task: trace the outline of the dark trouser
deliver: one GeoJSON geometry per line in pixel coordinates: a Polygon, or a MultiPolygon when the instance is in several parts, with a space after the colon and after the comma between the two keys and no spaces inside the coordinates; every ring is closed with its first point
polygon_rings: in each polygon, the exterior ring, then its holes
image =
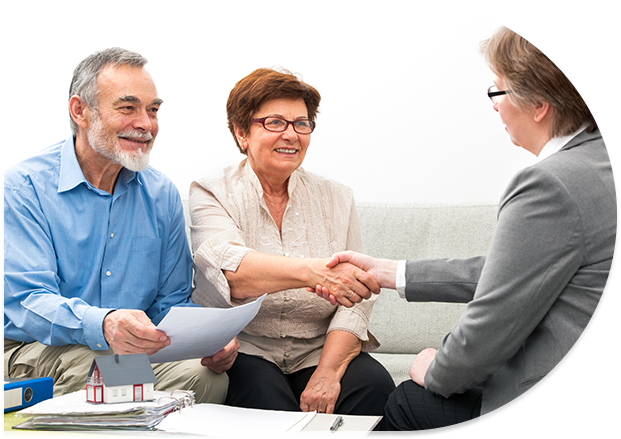
{"type": "MultiPolygon", "coordinates": [[[[292,374],[284,374],[278,366],[264,359],[240,353],[231,369],[227,373],[229,377],[229,387],[225,404],[240,407],[275,410],[300,411],[300,397],[316,367],[307,368],[292,374]]],[[[395,388],[392,378],[382,365],[366,353],[360,353],[349,365],[341,381],[341,391],[335,406],[335,413],[361,415],[382,415],[387,398],[395,388]]]]}
{"type": "Polygon", "coordinates": [[[462,394],[458,394],[445,398],[427,390],[412,381],[405,381],[399,385],[390,397],[385,407],[384,417],[377,429],[392,431],[397,430],[422,430],[438,428],[452,425],[476,418],[480,415],[482,388],[473,388],[462,394]]]}

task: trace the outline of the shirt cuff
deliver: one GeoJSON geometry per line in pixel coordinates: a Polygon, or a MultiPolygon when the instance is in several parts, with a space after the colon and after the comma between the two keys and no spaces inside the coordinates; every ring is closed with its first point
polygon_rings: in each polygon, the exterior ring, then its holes
{"type": "Polygon", "coordinates": [[[87,346],[92,350],[106,350],[110,348],[103,333],[103,322],[106,315],[116,309],[109,309],[94,307],[92,307],[84,314],[83,321],[84,339],[87,346]]]}
{"type": "Polygon", "coordinates": [[[404,299],[406,298],[405,293],[406,281],[405,274],[406,264],[406,260],[402,260],[398,262],[396,274],[396,289],[400,297],[404,299]]]}

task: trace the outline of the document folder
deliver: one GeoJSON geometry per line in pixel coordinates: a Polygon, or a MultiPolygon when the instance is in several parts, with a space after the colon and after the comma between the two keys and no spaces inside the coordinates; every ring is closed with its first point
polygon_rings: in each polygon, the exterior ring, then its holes
{"type": "Polygon", "coordinates": [[[41,378],[17,378],[13,379],[9,378],[5,379],[4,384],[4,413],[31,406],[42,401],[53,397],[53,380],[49,377],[41,378]]]}

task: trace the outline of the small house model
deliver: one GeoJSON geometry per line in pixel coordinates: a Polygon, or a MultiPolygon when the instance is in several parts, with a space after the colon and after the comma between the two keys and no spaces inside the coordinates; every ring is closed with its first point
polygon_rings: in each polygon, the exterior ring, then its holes
{"type": "Polygon", "coordinates": [[[95,357],[92,364],[86,380],[86,398],[88,402],[97,403],[107,403],[149,401],[154,399],[154,385],[157,381],[149,360],[145,352],[140,354],[114,355],[95,357]]]}

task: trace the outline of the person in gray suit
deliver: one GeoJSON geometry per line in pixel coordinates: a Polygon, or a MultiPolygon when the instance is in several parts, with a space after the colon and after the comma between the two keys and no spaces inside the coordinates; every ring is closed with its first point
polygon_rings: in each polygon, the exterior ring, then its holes
{"type": "MultiPolygon", "coordinates": [[[[495,76],[488,93],[513,143],[543,159],[514,176],[500,201],[497,226],[488,255],[461,260],[451,259],[394,261],[378,259],[352,252],[336,254],[328,265],[348,261],[370,273],[383,288],[397,289],[403,298],[415,302],[436,301],[469,303],[464,314],[443,340],[439,350],[427,349],[418,354],[410,370],[411,381],[400,384],[387,402],[381,428],[388,430],[411,430],[437,428],[469,420],[501,407],[534,386],[556,366],[576,342],[595,311],[609,275],[616,236],[616,196],[611,166],[604,142],[593,117],[579,94],[562,72],[539,50],[523,38],[507,28],[502,28],[481,44],[481,50],[495,76]]],[[[319,286],[315,292],[334,303],[335,298],[319,286]]]]}

